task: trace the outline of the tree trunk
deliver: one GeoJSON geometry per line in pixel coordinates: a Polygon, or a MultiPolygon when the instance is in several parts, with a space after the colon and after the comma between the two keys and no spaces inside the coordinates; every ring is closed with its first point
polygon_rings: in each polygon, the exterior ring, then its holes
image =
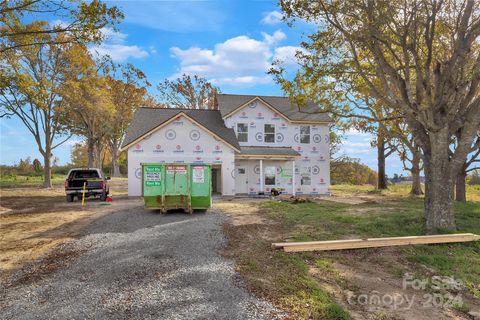
{"type": "Polygon", "coordinates": [[[417,154],[413,154],[412,163],[412,168],[411,172],[412,178],[412,187],[410,193],[410,194],[415,195],[422,195],[423,193],[421,186],[420,175],[420,156],[417,154]]]}
{"type": "Polygon", "coordinates": [[[51,169],[51,148],[47,147],[43,155],[44,157],[44,178],[43,187],[46,188],[52,188],[51,175],[52,174],[51,169]]]}
{"type": "Polygon", "coordinates": [[[96,168],[102,169],[103,165],[102,156],[102,149],[103,149],[99,142],[97,142],[94,146],[94,164],[96,168]]]}
{"type": "Polygon", "coordinates": [[[378,175],[377,188],[380,189],[387,189],[387,186],[385,170],[385,161],[386,163],[385,154],[385,144],[383,136],[379,133],[377,141],[377,148],[378,170],[378,175]]]}
{"type": "Polygon", "coordinates": [[[430,132],[430,150],[424,154],[425,159],[424,164],[426,181],[425,186],[425,217],[426,229],[428,233],[434,233],[438,230],[456,230],[455,219],[452,204],[452,198],[454,187],[454,182],[452,176],[452,167],[449,158],[449,142],[448,130],[444,129],[437,132],[430,132]]]}
{"type": "Polygon", "coordinates": [[[458,174],[456,178],[455,191],[455,200],[461,202],[466,202],[466,176],[467,176],[466,172],[462,166],[462,169],[458,174]]]}
{"type": "Polygon", "coordinates": [[[89,168],[93,168],[94,166],[94,140],[91,138],[87,138],[87,148],[88,162],[88,166],[89,168]]]}
{"type": "Polygon", "coordinates": [[[118,148],[116,144],[112,144],[111,147],[112,166],[113,176],[115,177],[119,177],[121,176],[119,162],[119,152],[118,148]]]}

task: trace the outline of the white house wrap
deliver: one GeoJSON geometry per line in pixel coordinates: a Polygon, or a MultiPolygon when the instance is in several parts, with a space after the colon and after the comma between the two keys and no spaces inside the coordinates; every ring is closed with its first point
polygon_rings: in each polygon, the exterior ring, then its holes
{"type": "Polygon", "coordinates": [[[329,165],[329,127],[331,120],[327,115],[318,113],[318,107],[311,103],[302,108],[302,112],[286,98],[280,97],[234,95],[218,94],[217,99],[218,110],[203,110],[139,108],[130,126],[122,150],[128,150],[128,195],[137,196],[141,194],[141,163],[205,163],[212,164],[212,172],[213,190],[224,195],[269,193],[272,188],[281,189],[283,193],[316,195],[327,194],[330,182],[329,165]]]}

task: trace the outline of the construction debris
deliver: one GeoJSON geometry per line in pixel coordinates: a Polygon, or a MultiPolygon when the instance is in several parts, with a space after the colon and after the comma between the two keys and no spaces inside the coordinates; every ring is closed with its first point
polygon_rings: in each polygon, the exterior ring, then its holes
{"type": "Polygon", "coordinates": [[[379,238],[357,239],[344,240],[324,241],[300,242],[295,242],[273,243],[272,247],[276,249],[282,249],[286,252],[320,251],[368,248],[392,246],[398,246],[420,244],[435,244],[476,241],[480,239],[480,235],[469,233],[462,234],[453,234],[437,235],[417,236],[397,237],[379,238]]]}
{"type": "Polygon", "coordinates": [[[309,203],[313,201],[308,197],[292,196],[288,197],[284,196],[286,197],[280,197],[279,200],[281,200],[283,202],[288,202],[294,204],[305,203],[309,203]]]}

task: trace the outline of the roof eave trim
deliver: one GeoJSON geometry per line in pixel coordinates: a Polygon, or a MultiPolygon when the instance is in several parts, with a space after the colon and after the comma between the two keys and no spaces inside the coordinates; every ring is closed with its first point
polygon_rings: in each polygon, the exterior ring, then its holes
{"type": "Polygon", "coordinates": [[[225,118],[232,116],[232,115],[248,105],[248,104],[253,102],[255,100],[259,100],[262,102],[273,111],[279,114],[286,120],[294,124],[295,123],[302,123],[309,124],[307,123],[322,124],[327,124],[335,122],[332,120],[327,121],[311,120],[294,120],[290,118],[284,114],[272,105],[260,97],[259,96],[255,96],[255,97],[242,104],[233,110],[226,114],[226,115],[222,117],[225,118]]]}
{"type": "Polygon", "coordinates": [[[224,116],[222,117],[225,118],[229,117],[232,115],[236,112],[247,106],[248,104],[254,102],[252,101],[258,100],[262,102],[263,103],[274,112],[279,114],[286,120],[290,122],[292,122],[292,120],[285,115],[284,114],[269,103],[260,97],[259,96],[255,96],[255,97],[242,104],[224,116]]]}
{"type": "Polygon", "coordinates": [[[307,124],[330,124],[334,122],[333,120],[326,121],[304,120],[291,120],[291,123],[296,124],[294,123],[307,124]]]}
{"type": "Polygon", "coordinates": [[[293,155],[283,155],[261,154],[247,154],[241,153],[236,156],[241,157],[297,157],[301,155],[299,154],[293,155]]]}

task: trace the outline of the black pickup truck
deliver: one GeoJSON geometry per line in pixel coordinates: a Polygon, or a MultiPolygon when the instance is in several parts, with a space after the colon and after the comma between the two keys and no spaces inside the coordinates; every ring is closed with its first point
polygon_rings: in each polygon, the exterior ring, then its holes
{"type": "Polygon", "coordinates": [[[109,188],[107,181],[111,177],[105,177],[102,171],[96,168],[75,168],[70,170],[67,176],[66,175],[65,186],[66,198],[68,202],[74,201],[76,195],[81,200],[83,191],[85,184],[85,197],[96,196],[100,196],[100,200],[105,201],[109,192],[109,188]]]}

